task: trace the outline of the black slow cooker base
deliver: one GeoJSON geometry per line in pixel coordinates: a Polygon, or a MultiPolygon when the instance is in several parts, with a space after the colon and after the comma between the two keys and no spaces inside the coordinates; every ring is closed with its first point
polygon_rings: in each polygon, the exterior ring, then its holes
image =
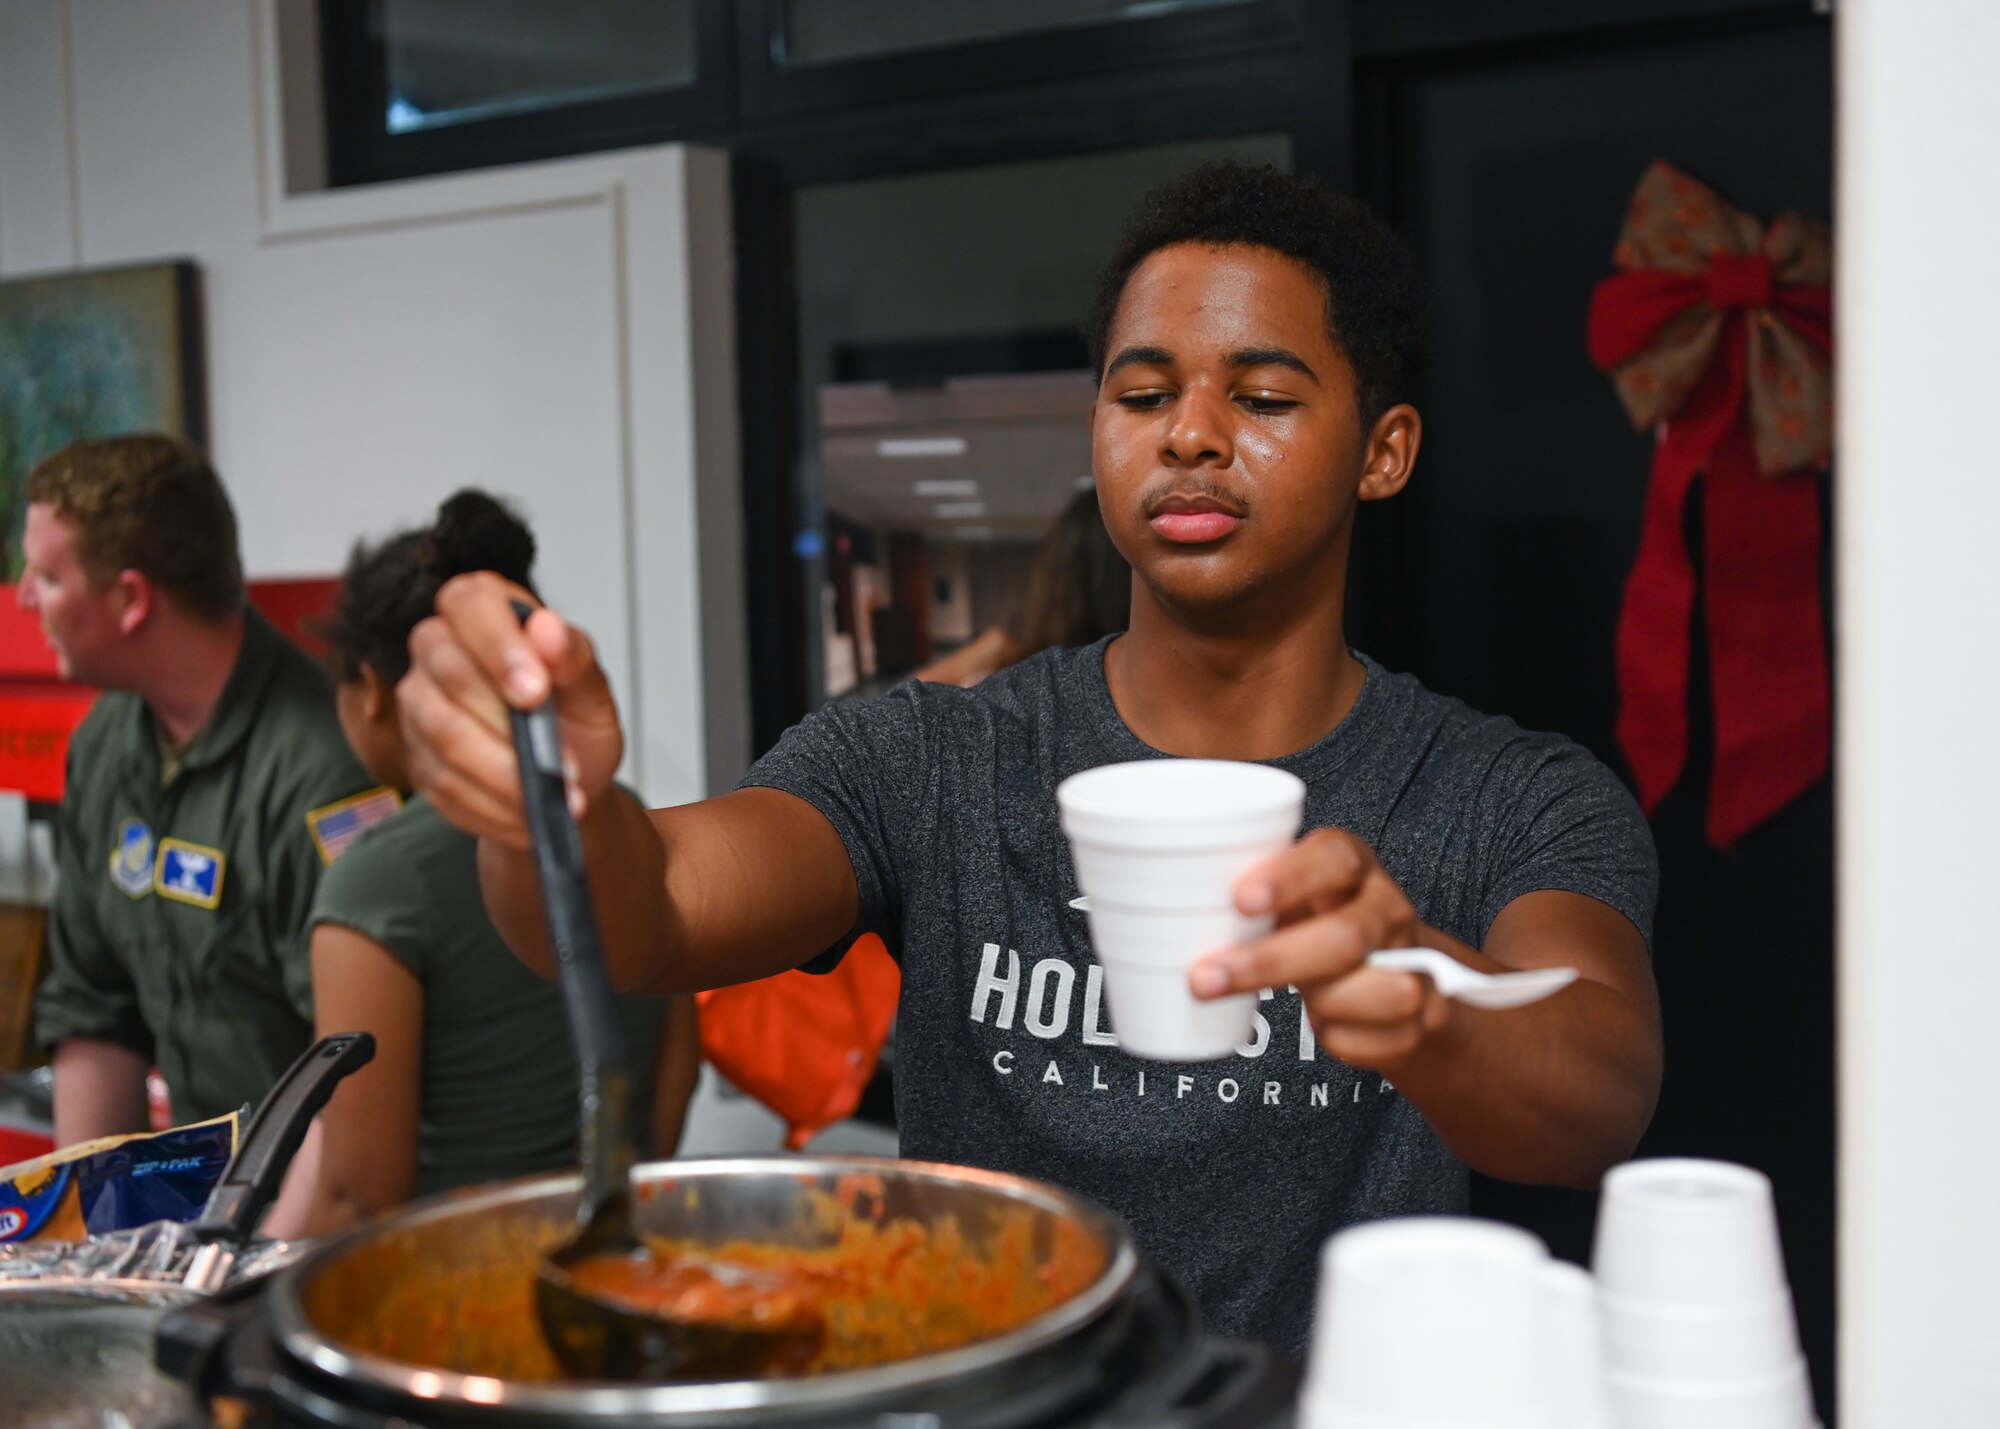
{"type": "MultiPolygon", "coordinates": [[[[759,1413],[680,1414],[586,1421],[610,1429],[661,1425],[687,1429],[754,1424],[786,1429],[1289,1429],[1299,1376],[1291,1363],[1265,1346],[1205,1336],[1190,1298],[1174,1281],[1143,1264],[1128,1293],[1095,1324],[1050,1354],[998,1373],[930,1389],[911,1403],[832,1413],[806,1410],[759,1413]]],[[[486,1406],[466,1407],[426,1403],[332,1376],[291,1360],[274,1339],[270,1321],[253,1300],[238,1311],[203,1389],[248,1400],[259,1423],[341,1429],[487,1429],[501,1424],[529,1429],[571,1429],[583,1421],[486,1406]]]]}

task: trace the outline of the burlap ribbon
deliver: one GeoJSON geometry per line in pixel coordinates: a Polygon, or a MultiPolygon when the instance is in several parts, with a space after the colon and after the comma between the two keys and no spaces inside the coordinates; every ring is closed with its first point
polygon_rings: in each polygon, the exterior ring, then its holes
{"type": "Polygon", "coordinates": [[[1787,212],[1767,228],[1661,160],[1641,179],[1612,258],[1620,271],[1597,285],[1589,315],[1592,361],[1609,372],[1636,427],[1658,432],[1638,554],[1627,582],[1616,641],[1621,704],[1616,731],[1649,814],[1677,781],[1685,764],[1691,620],[1698,586],[1704,593],[1716,749],[1706,825],[1711,842],[1726,848],[1825,774],[1830,756],[1830,689],[1820,593],[1820,505],[1815,472],[1826,465],[1831,447],[1831,238],[1825,226],[1787,212]],[[1683,511],[1696,476],[1704,476],[1703,567],[1699,582],[1683,535],[1683,511]]]}

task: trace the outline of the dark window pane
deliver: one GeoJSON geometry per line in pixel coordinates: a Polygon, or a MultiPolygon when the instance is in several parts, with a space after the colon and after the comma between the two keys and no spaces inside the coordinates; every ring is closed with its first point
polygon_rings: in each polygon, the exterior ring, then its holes
{"type": "Polygon", "coordinates": [[[377,0],[370,16],[386,58],[388,101],[384,127],[393,134],[650,89],[690,85],[696,79],[695,0],[493,0],[377,0]]]}
{"type": "Polygon", "coordinates": [[[786,0],[783,62],[812,63],[943,47],[1013,35],[1057,30],[1079,24],[1146,19],[1174,13],[1252,3],[1256,0],[923,0],[786,0]]]}

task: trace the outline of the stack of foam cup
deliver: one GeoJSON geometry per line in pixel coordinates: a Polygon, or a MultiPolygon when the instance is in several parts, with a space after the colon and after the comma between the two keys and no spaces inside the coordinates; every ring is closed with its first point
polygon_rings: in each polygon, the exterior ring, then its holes
{"type": "Polygon", "coordinates": [[[1421,1217],[1372,1223],[1335,1234],[1323,1249],[1315,1325],[1296,1421],[1298,1429],[1611,1429],[1597,1355],[1589,1281],[1584,1272],[1552,1261],[1540,1240],[1514,1227],[1464,1218],[1421,1217]]]}
{"type": "Polygon", "coordinates": [[[1102,967],[1108,1017],[1124,1051],[1140,1057],[1172,1061],[1208,1060],[1226,1056],[1252,1038],[1256,992],[1203,1001],[1192,996],[1187,976],[1197,957],[1262,935],[1273,925],[1270,916],[1244,916],[1235,905],[1235,885],[1253,866],[1290,845],[1300,829],[1306,787],[1296,776],[1269,766],[1241,762],[1161,758],[1098,767],[1069,777],[1057,789],[1059,811],[1086,904],[1092,947],[1102,967]]]}
{"type": "Polygon", "coordinates": [[[1606,1376],[1619,1429],[1811,1429],[1815,1422],[1810,1388],[1782,1259],[1769,1180],[1750,1168],[1716,1161],[1661,1159],[1630,1162],[1613,1169],[1605,1178],[1593,1257],[1606,1376]]]}

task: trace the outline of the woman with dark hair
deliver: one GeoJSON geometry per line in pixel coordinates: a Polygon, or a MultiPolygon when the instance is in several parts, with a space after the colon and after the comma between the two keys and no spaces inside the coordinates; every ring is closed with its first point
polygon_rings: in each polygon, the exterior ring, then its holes
{"type": "MultiPolygon", "coordinates": [[[[578,1123],[575,1067],[560,988],[528,971],[508,950],[482,908],[473,839],[445,823],[421,794],[353,840],[321,878],[311,917],[315,1016],[319,1034],[366,1029],[378,1042],[374,1061],[347,1079],[318,1119],[316,1146],[300,1157],[301,1178],[310,1177],[310,1201],[293,1185],[268,1230],[324,1236],[387,1206],[461,1185],[557,1169],[576,1164],[578,1123]]],[[[395,790],[411,788],[397,712],[396,683],[408,669],[408,634],[432,609],[437,589],[455,574],[490,569],[528,588],[534,537],[512,512],[484,492],[465,489],[445,501],[433,525],[353,550],[328,635],[341,726],[372,776],[395,790]]],[[[638,1113],[658,1155],[673,1152],[698,1071],[699,1051],[693,1000],[620,997],[621,1016],[636,1062],[655,1070],[641,1085],[638,1113]]]]}

